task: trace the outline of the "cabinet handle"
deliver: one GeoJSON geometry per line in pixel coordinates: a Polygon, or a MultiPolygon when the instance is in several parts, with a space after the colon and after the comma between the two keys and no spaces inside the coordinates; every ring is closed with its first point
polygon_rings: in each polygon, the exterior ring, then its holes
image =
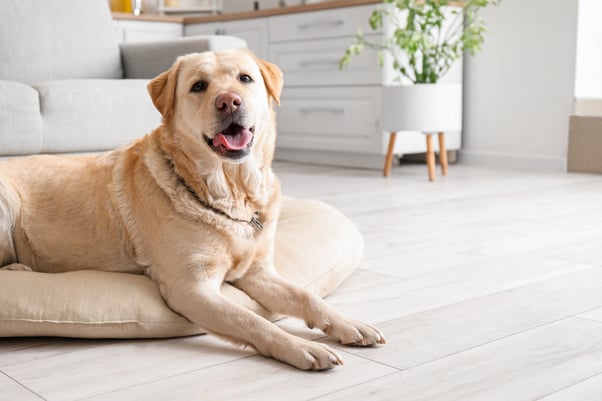
{"type": "Polygon", "coordinates": [[[313,107],[311,108],[301,108],[300,107],[299,112],[303,114],[316,113],[320,113],[339,114],[343,114],[345,110],[344,108],[324,107],[313,107]]]}
{"type": "Polygon", "coordinates": [[[338,26],[343,25],[345,21],[341,19],[337,20],[331,20],[319,21],[297,25],[299,29],[305,30],[314,27],[334,27],[338,26]]]}
{"type": "Polygon", "coordinates": [[[339,60],[333,59],[316,59],[312,60],[300,61],[299,64],[301,67],[322,66],[338,66],[339,64],[339,60]]]}

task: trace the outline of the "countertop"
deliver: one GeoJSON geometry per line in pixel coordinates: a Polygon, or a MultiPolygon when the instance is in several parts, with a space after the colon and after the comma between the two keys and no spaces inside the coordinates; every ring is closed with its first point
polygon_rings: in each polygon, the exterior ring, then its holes
{"type": "Polygon", "coordinates": [[[113,18],[117,20],[151,21],[160,22],[168,22],[184,24],[204,23],[237,20],[257,18],[296,13],[340,8],[361,5],[376,4],[381,2],[381,0],[335,0],[318,3],[284,7],[245,12],[200,16],[143,14],[138,16],[129,13],[113,13],[113,18]]]}

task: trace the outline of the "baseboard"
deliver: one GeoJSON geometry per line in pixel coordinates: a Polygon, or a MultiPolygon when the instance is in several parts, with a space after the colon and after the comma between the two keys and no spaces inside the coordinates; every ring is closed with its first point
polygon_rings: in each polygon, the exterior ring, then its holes
{"type": "MultiPolygon", "coordinates": [[[[498,168],[503,168],[542,172],[567,172],[567,161],[565,157],[557,157],[522,154],[511,154],[465,150],[458,150],[458,162],[464,164],[498,168]]],[[[385,156],[377,154],[366,154],[296,149],[277,149],[275,155],[275,160],[288,161],[337,166],[362,168],[383,170],[385,156]]]]}
{"type": "Polygon", "coordinates": [[[385,155],[328,151],[281,148],[277,148],[275,154],[275,160],[287,161],[326,165],[372,169],[377,169],[382,170],[384,166],[385,155]]]}
{"type": "Polygon", "coordinates": [[[567,161],[566,157],[545,156],[526,154],[514,154],[467,150],[462,149],[459,153],[459,162],[463,164],[484,166],[485,167],[503,168],[541,172],[546,172],[555,173],[567,171],[567,161]]]}

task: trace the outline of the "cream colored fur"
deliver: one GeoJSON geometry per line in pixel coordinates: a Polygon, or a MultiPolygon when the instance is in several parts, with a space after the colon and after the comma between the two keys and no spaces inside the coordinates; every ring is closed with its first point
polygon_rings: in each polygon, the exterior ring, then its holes
{"type": "Polygon", "coordinates": [[[163,115],[163,124],[146,136],[120,149],[94,156],[34,156],[0,162],[0,260],[6,268],[53,272],[88,269],[146,274],[156,282],[165,301],[174,310],[216,334],[302,369],[328,369],[342,362],[330,347],[293,336],[257,315],[225,298],[220,291],[221,284],[227,280],[273,312],[299,317],[345,344],[370,345],[384,342],[383,336],[373,327],[346,319],[334,311],[320,298],[287,282],[278,275],[273,267],[274,237],[280,202],[280,185],[271,168],[276,136],[272,102],[279,102],[283,76],[277,66],[258,59],[246,50],[193,54],[179,58],[172,68],[150,82],[149,91],[155,105],[163,115]],[[221,154],[209,145],[226,119],[235,115],[218,110],[216,99],[224,93],[236,93],[245,105],[236,112],[237,121],[253,130],[253,143],[247,156],[235,160],[221,154]],[[232,219],[249,220],[257,212],[264,229],[259,233],[251,225],[232,219]],[[207,83],[206,90],[194,92],[190,89],[199,81],[207,83]],[[253,82],[243,82],[242,75],[249,75],[253,82]]]}

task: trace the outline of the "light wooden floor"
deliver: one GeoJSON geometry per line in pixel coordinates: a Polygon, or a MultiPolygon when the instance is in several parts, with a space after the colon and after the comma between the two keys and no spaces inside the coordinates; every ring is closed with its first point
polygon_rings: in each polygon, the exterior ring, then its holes
{"type": "MultiPolygon", "coordinates": [[[[335,205],[357,223],[366,238],[366,252],[361,268],[327,300],[343,313],[379,326],[387,336],[388,345],[369,349],[338,347],[346,365],[328,372],[307,373],[238,349],[211,336],[145,341],[93,341],[58,339],[0,339],[0,401],[45,400],[302,400],[494,400],[507,401],[536,400],[555,401],[602,400],[602,176],[528,173],[453,165],[447,178],[428,183],[424,165],[407,165],[394,169],[391,179],[383,179],[379,172],[279,163],[275,168],[282,179],[286,194],[320,199],[335,205]]],[[[295,333],[326,342],[318,332],[305,329],[301,323],[287,320],[281,324],[295,333]]]]}

